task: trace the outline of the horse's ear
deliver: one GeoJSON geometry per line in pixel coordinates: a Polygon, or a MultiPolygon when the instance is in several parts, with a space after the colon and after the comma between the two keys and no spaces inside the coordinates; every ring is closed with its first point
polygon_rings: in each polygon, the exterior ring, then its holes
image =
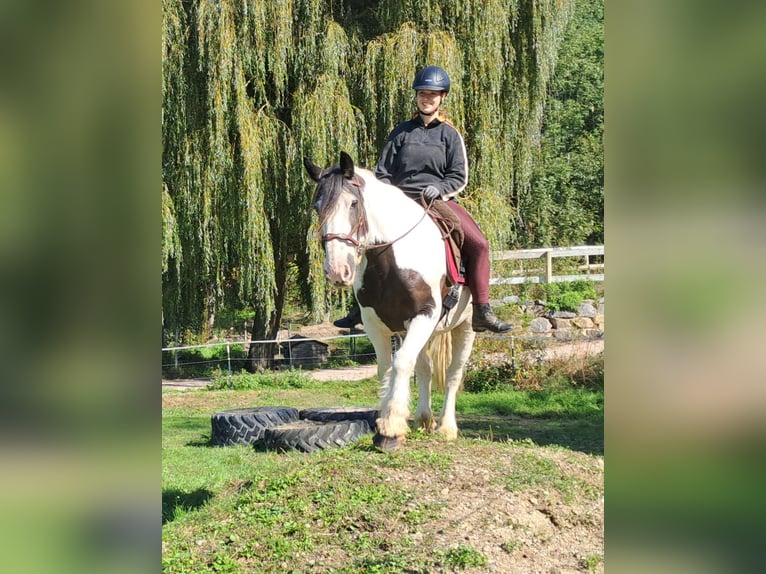
{"type": "Polygon", "coordinates": [[[304,156],[303,161],[304,166],[310,176],[314,181],[318,182],[321,176],[322,169],[315,165],[309,158],[304,156]]]}
{"type": "Polygon", "coordinates": [[[344,178],[349,179],[354,178],[354,164],[352,158],[345,151],[341,151],[340,156],[340,167],[342,171],[344,178]]]}

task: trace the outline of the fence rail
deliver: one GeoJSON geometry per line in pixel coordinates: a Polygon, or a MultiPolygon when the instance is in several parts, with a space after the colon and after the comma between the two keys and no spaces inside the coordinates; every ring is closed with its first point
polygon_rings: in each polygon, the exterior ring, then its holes
{"type": "Polygon", "coordinates": [[[604,257],[604,245],[591,246],[556,247],[492,252],[489,257],[493,261],[532,260],[545,260],[545,265],[543,273],[534,273],[521,270],[515,270],[512,277],[494,277],[490,279],[490,285],[505,285],[512,284],[568,282],[581,280],[604,281],[604,262],[591,262],[591,257],[604,257]],[[580,272],[577,274],[554,275],[553,261],[560,258],[582,258],[583,263],[574,267],[580,272]],[[591,271],[602,271],[599,273],[591,273],[591,271]]]}
{"type": "MultiPolygon", "coordinates": [[[[509,272],[510,277],[494,277],[490,279],[490,285],[502,285],[532,283],[551,283],[581,280],[604,281],[604,262],[591,262],[591,257],[604,257],[604,245],[590,246],[556,247],[492,252],[489,257],[493,261],[545,261],[544,270],[515,269],[509,272]],[[583,260],[578,264],[573,264],[568,267],[579,272],[575,274],[555,275],[553,261],[561,258],[579,258],[583,260]]],[[[286,338],[259,341],[249,340],[232,340],[203,344],[161,348],[163,353],[169,353],[170,363],[162,363],[163,372],[166,368],[182,369],[186,366],[205,364],[216,364],[232,372],[232,364],[240,365],[251,360],[246,357],[247,351],[252,344],[276,344],[290,347],[296,341],[290,341],[291,328],[286,338]],[[178,352],[211,347],[226,347],[226,357],[206,358],[199,357],[197,361],[179,360],[178,352]],[[232,353],[233,347],[242,348],[241,353],[232,353]]],[[[367,335],[363,332],[329,337],[311,337],[316,340],[327,341],[334,339],[349,339],[350,346],[349,355],[357,359],[372,358],[374,353],[358,353],[356,347],[356,339],[367,335]]],[[[533,339],[534,336],[505,335],[495,336],[482,332],[482,336],[509,338],[512,346],[514,339],[533,339]]]]}

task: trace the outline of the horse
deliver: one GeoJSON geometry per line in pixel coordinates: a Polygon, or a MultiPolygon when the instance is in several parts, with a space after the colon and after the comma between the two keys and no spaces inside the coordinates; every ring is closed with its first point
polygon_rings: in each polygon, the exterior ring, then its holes
{"type": "Polygon", "coordinates": [[[323,268],[327,282],[339,286],[351,286],[360,305],[363,325],[376,353],[380,386],[380,404],[373,443],[380,451],[395,451],[403,445],[409,428],[410,378],[414,370],[418,385],[418,400],[414,423],[428,432],[435,431],[449,440],[456,440],[458,433],[455,411],[455,401],[476,336],[471,326],[472,310],[470,290],[462,285],[455,305],[450,309],[442,304],[449,290],[444,240],[440,231],[424,207],[408,197],[398,188],[378,180],[371,171],[355,167],[352,157],[341,151],[339,165],[322,169],[304,157],[304,167],[317,186],[312,202],[317,214],[325,258],[323,268]],[[442,382],[445,393],[444,404],[437,425],[431,407],[431,388],[435,368],[434,383],[442,382]],[[403,335],[403,341],[392,357],[392,335],[403,335]]]}

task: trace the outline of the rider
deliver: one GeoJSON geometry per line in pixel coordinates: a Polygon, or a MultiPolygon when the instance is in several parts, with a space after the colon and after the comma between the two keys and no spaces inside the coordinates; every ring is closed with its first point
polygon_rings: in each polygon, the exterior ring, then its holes
{"type": "MultiPolygon", "coordinates": [[[[416,92],[415,99],[418,111],[413,118],[397,125],[387,139],[375,169],[375,176],[380,180],[398,187],[415,200],[444,201],[460,220],[465,239],[461,252],[466,269],[466,278],[474,303],[472,327],[474,331],[504,332],[514,328],[511,324],[501,321],[493,312],[489,304],[489,243],[474,220],[454,199],[465,187],[468,180],[468,163],[463,138],[447,119],[446,115],[440,108],[450,90],[450,80],[446,71],[436,66],[427,66],[416,73],[412,87],[416,92]]],[[[336,326],[350,328],[361,321],[359,307],[356,303],[347,316],[335,322],[336,326]]]]}

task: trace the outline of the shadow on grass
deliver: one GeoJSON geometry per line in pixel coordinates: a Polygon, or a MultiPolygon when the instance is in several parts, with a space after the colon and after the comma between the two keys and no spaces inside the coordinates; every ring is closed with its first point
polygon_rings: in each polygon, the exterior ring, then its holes
{"type": "Polygon", "coordinates": [[[162,523],[163,525],[176,519],[176,515],[178,510],[186,512],[198,509],[204,505],[213,496],[212,492],[206,489],[199,489],[189,492],[172,489],[170,490],[163,490],[162,497],[162,523]]]}
{"type": "Polygon", "coordinates": [[[466,414],[458,416],[458,426],[463,437],[497,441],[506,441],[510,439],[517,441],[528,439],[541,446],[556,445],[594,455],[604,455],[604,443],[603,420],[597,417],[577,419],[573,418],[561,418],[523,417],[499,415],[484,415],[466,414]]]}
{"type": "Polygon", "coordinates": [[[202,435],[199,439],[193,440],[186,443],[185,442],[185,446],[192,447],[200,447],[221,448],[221,446],[213,442],[211,437],[207,435],[202,435]]]}

